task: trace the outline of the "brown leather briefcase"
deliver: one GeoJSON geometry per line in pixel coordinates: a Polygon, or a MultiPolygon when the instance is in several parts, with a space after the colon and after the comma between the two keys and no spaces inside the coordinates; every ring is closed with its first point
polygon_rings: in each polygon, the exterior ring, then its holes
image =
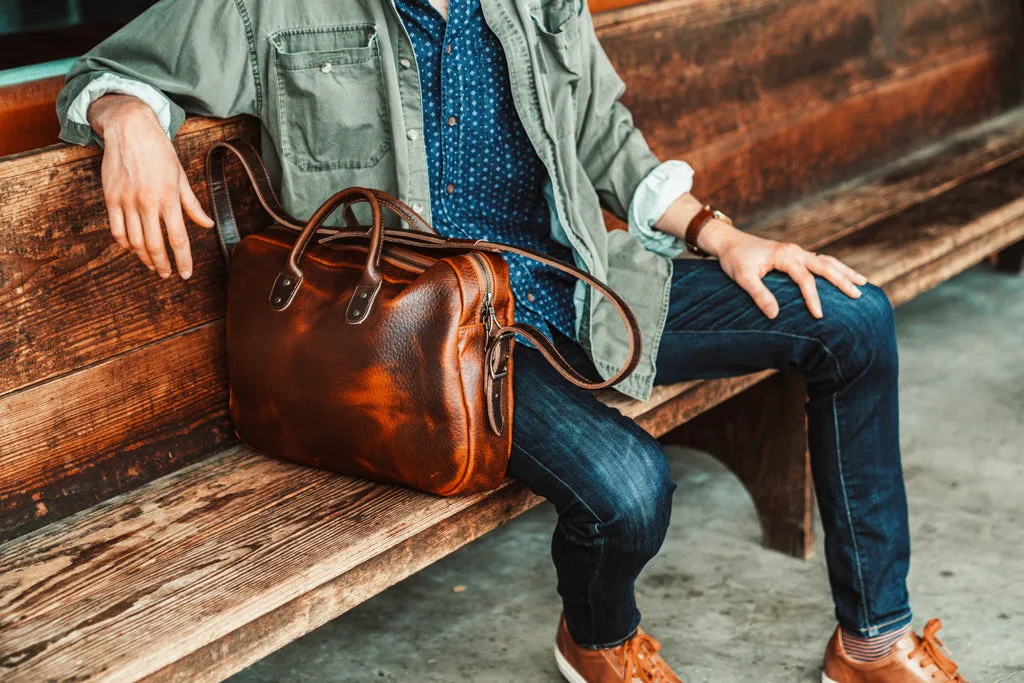
{"type": "Polygon", "coordinates": [[[231,418],[237,435],[249,448],[273,457],[379,481],[398,483],[442,496],[493,489],[503,481],[510,453],[513,415],[512,352],[516,332],[532,342],[568,381],[591,390],[614,385],[634,370],[639,360],[640,334],[631,311],[613,291],[576,267],[527,249],[480,241],[441,238],[415,211],[389,193],[362,187],[348,187],[327,200],[304,225],[289,215],[279,205],[258,154],[247,142],[234,141],[216,144],[208,151],[206,172],[219,239],[230,267],[227,307],[227,351],[231,418]],[[513,322],[513,298],[503,252],[522,254],[579,277],[611,300],[632,334],[625,367],[608,380],[593,382],[573,369],[537,329],[513,322]],[[228,154],[238,157],[272,223],[241,238],[224,175],[228,154]],[[398,214],[412,229],[384,229],[381,206],[398,214]],[[350,205],[369,202],[373,226],[360,226],[350,205]],[[326,229],[322,222],[341,207],[347,227],[326,229]]]}

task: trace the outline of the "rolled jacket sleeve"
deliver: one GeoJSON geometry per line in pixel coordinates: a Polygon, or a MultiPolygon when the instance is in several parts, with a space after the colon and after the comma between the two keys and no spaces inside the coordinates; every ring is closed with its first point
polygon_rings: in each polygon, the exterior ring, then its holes
{"type": "Polygon", "coordinates": [[[667,160],[648,173],[637,187],[630,204],[628,226],[630,232],[636,235],[646,249],[670,258],[679,257],[686,249],[685,241],[679,237],[653,227],[675,200],[692,189],[694,170],[687,162],[679,160],[667,160]]]}
{"type": "Polygon", "coordinates": [[[162,0],[77,60],[72,66],[57,100],[57,113],[61,124],[60,138],[68,142],[82,145],[100,141],[91,128],[86,117],[89,105],[98,97],[113,92],[137,96],[152,107],[168,135],[173,137],[183,124],[186,112],[217,117],[227,117],[245,113],[257,114],[259,110],[259,89],[256,85],[255,56],[240,9],[233,0],[162,0]]]}
{"type": "Polygon", "coordinates": [[[597,193],[602,206],[624,221],[628,220],[628,210],[637,188],[645,176],[662,163],[651,150],[641,131],[634,126],[631,112],[619,101],[627,86],[613,67],[597,37],[586,0],[581,0],[583,7],[581,13],[581,40],[587,43],[584,53],[587,57],[584,67],[590,83],[589,96],[578,104],[584,113],[577,139],[577,155],[597,193]]]}

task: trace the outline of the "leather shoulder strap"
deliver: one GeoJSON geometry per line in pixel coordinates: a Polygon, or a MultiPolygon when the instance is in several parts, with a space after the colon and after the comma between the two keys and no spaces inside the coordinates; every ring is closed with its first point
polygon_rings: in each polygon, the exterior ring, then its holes
{"type": "MultiPolygon", "coordinates": [[[[495,333],[502,338],[518,334],[529,340],[564,378],[576,386],[591,390],[606,388],[619,382],[633,372],[638,365],[641,351],[641,334],[634,315],[622,299],[604,283],[575,266],[530,249],[480,240],[449,239],[439,236],[419,215],[400,200],[383,191],[368,188],[381,204],[391,209],[417,230],[383,230],[384,241],[423,249],[472,250],[517,254],[543,263],[578,278],[597,290],[612,303],[627,329],[629,336],[627,359],[622,368],[607,380],[597,381],[588,379],[569,364],[549,339],[533,326],[519,323],[502,327],[495,333]]],[[[211,207],[221,248],[229,265],[231,249],[241,240],[242,234],[233,212],[225,171],[227,153],[237,157],[256,192],[259,203],[276,224],[301,232],[306,226],[283,209],[270,182],[264,165],[257,151],[247,142],[240,140],[215,143],[207,153],[206,168],[211,207]]],[[[367,234],[364,228],[354,228],[355,220],[350,211],[350,202],[345,203],[347,230],[317,229],[331,236],[327,239],[364,238],[367,234]]]]}

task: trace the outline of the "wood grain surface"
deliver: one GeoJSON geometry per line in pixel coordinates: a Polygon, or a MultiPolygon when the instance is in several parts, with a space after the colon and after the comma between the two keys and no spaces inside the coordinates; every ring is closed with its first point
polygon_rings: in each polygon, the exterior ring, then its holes
{"type": "MultiPolygon", "coordinates": [[[[162,280],[144,267],[133,253],[122,251],[111,238],[100,180],[99,149],[63,146],[40,152],[0,159],[0,310],[0,395],[116,355],[222,317],[227,274],[213,232],[189,224],[195,263],[194,276],[186,282],[177,277],[162,280]]],[[[205,203],[204,153],[215,140],[241,137],[258,142],[253,119],[236,119],[225,122],[194,118],[175,139],[176,147],[199,198],[205,203]]]]}
{"type": "MultiPolygon", "coordinates": [[[[483,514],[473,508],[494,493],[445,499],[394,486],[384,486],[282,462],[234,449],[37,532],[0,547],[0,678],[9,682],[65,679],[72,670],[77,680],[136,680],[155,673],[249,624],[422,534],[453,534],[462,544],[537,501],[519,487],[483,514]],[[471,512],[454,530],[436,526],[466,510],[471,512]]],[[[415,565],[376,565],[381,575],[371,578],[383,587],[410,573],[415,565]]],[[[353,586],[349,596],[343,584],[334,586],[334,600],[347,607],[368,596],[368,590],[353,586]]],[[[416,562],[428,563],[458,546],[450,540],[436,546],[427,542],[416,562]]]]}

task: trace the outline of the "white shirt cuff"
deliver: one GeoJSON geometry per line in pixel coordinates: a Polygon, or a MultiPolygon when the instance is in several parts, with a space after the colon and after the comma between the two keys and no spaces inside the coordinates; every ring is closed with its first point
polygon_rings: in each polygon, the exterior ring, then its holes
{"type": "Polygon", "coordinates": [[[101,96],[112,93],[134,96],[147,104],[153,109],[164,132],[170,137],[171,106],[167,97],[154,87],[136,80],[124,78],[112,73],[103,73],[85,86],[69,107],[67,115],[70,121],[89,126],[87,114],[90,105],[101,96]]]}
{"type": "Polygon", "coordinates": [[[681,238],[654,228],[653,225],[662,217],[669,206],[679,197],[692,189],[694,170],[687,162],[679,160],[667,160],[650,171],[639,184],[631,200],[628,216],[629,231],[635,235],[646,249],[670,258],[678,257],[685,249],[685,241],[681,238]]]}

